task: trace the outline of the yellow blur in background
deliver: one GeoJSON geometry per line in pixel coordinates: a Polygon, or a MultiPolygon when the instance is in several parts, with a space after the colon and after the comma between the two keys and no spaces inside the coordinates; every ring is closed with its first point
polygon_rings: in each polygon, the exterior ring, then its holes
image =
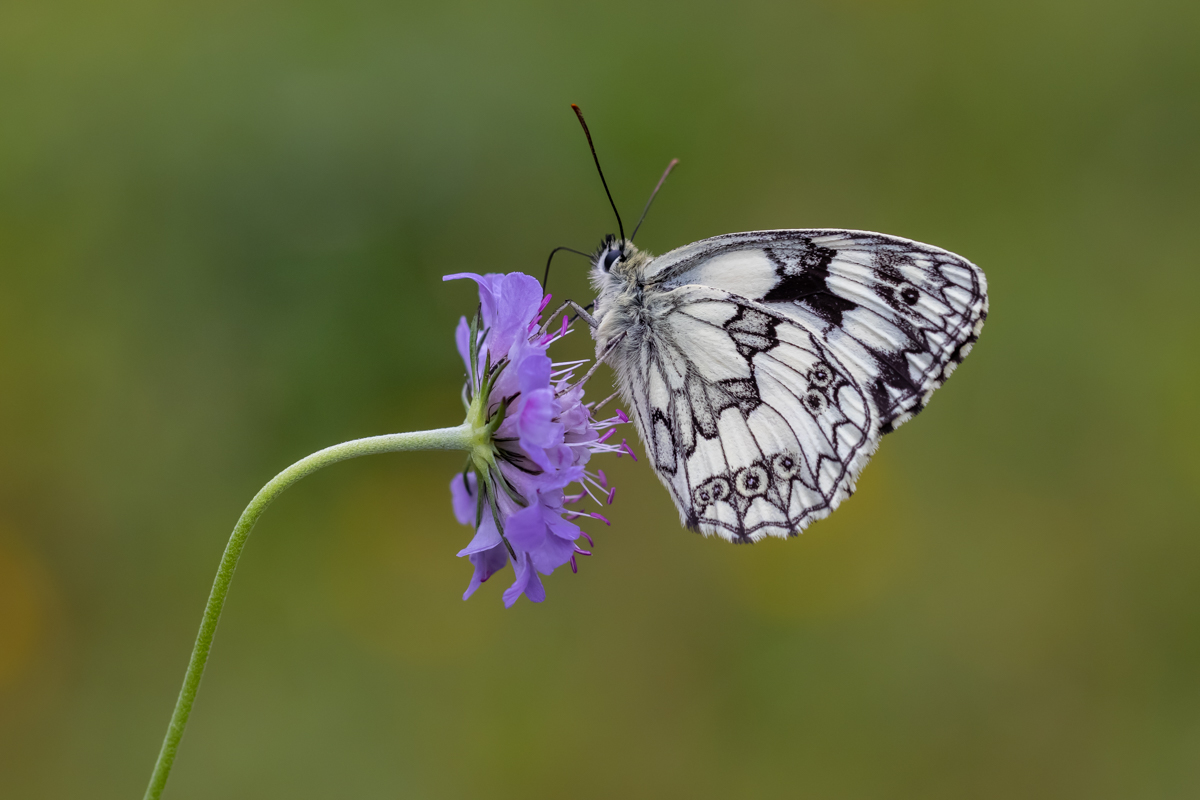
{"type": "MultiPolygon", "coordinates": [[[[0,4],[0,798],[139,797],[158,751],[222,547],[242,507],[275,472],[311,451],[353,437],[458,424],[461,372],[452,329],[476,304],[472,285],[440,282],[447,272],[540,271],[552,246],[590,249],[615,226],[569,103],[583,106],[618,204],[633,219],[670,157],[681,158],[637,241],[656,254],[713,234],[778,227],[849,227],[897,234],[957,251],[987,271],[992,313],[977,348],[921,415],[885,439],[853,499],[798,539],[739,548],[688,533],[644,460],[601,463],[618,489],[610,528],[592,523],[596,555],[546,580],[547,602],[502,608],[503,572],[464,604],[470,566],[454,556],[471,537],[451,516],[448,483],[462,464],[455,454],[395,454],[341,464],[305,480],[270,508],[246,548],[166,797],[175,798],[483,797],[1186,798],[1200,796],[1200,527],[1197,523],[1200,271],[1195,242],[1200,196],[1200,5],[1170,0],[1129,1],[606,3],[17,2],[0,4]]],[[[559,298],[589,299],[583,258],[559,255],[549,288],[559,298]]],[[[578,330],[553,352],[561,360],[588,356],[587,334],[578,330]]],[[[601,370],[590,389],[599,398],[612,376],[601,370]]]]}

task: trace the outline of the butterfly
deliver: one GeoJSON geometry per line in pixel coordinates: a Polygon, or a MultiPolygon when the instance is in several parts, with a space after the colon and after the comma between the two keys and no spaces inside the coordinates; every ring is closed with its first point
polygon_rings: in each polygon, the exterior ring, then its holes
{"type": "Polygon", "coordinates": [[[733,233],[705,239],[654,257],[621,237],[609,235],[592,255],[590,278],[597,295],[589,320],[598,358],[613,367],[619,392],[629,407],[653,468],[671,494],[685,527],[734,542],[754,542],[769,536],[790,537],[829,514],[854,491],[856,480],[883,437],[920,412],[976,342],[988,314],[985,273],[965,258],[933,246],[879,233],[836,229],[794,229],[733,233]]]}

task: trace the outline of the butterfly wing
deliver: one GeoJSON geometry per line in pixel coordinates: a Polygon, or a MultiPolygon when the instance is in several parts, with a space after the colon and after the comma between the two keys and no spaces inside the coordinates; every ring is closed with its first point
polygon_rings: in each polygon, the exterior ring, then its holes
{"type": "Polygon", "coordinates": [[[987,315],[986,282],[982,272],[970,262],[944,250],[885,235],[839,230],[792,230],[732,234],[694,243],[649,262],[641,278],[663,307],[614,364],[656,471],[671,491],[686,526],[734,541],[756,541],[768,535],[789,536],[830,513],[854,490],[855,480],[883,436],[918,412],[973,345],[987,315]]]}
{"type": "Polygon", "coordinates": [[[879,427],[867,396],[851,372],[812,330],[764,306],[726,291],[690,285],[669,292],[669,309],[614,364],[653,466],[671,492],[686,526],[734,541],[756,541],[768,535],[789,536],[830,513],[853,489],[854,481],[877,444],[879,427]]]}
{"type": "Polygon", "coordinates": [[[868,393],[884,434],[891,431],[920,411],[973,346],[987,317],[986,277],[976,265],[946,250],[896,237],[859,231],[818,229],[765,231],[733,234],[707,239],[670,252],[652,262],[645,277],[665,289],[696,284],[727,290],[757,302],[819,334],[868,393]]]}

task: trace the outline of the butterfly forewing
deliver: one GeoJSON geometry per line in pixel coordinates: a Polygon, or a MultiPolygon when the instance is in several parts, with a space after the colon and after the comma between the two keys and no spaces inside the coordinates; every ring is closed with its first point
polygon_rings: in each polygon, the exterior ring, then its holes
{"type": "Polygon", "coordinates": [[[974,264],[948,251],[896,237],[857,231],[815,229],[738,233],[703,240],[671,252],[651,262],[645,277],[665,289],[697,284],[723,289],[754,301],[820,335],[869,394],[883,432],[891,431],[925,406],[931,394],[970,351],[987,314],[986,278],[974,264]]]}

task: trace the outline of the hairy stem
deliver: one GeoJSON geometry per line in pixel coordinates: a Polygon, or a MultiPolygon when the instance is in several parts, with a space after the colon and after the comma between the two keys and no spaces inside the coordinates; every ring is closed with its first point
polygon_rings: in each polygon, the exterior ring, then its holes
{"type": "Polygon", "coordinates": [[[279,473],[257,493],[240,517],[227,544],[212,587],[182,686],[151,780],[144,796],[146,800],[158,800],[165,786],[199,686],[219,619],[239,557],[250,533],[262,512],[283,491],[302,478],[330,464],[365,455],[397,451],[447,449],[472,450],[474,436],[472,426],[465,422],[460,426],[429,431],[385,435],[354,440],[329,447],[307,456],[279,473]]]}

